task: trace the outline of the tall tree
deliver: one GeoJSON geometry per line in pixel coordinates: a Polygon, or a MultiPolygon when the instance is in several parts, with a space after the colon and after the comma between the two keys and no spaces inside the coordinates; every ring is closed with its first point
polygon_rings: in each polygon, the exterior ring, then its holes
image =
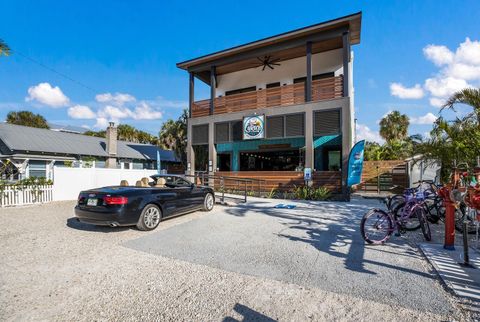
{"type": "Polygon", "coordinates": [[[455,93],[449,98],[443,108],[454,109],[456,104],[465,104],[473,107],[473,112],[464,117],[456,117],[456,119],[451,121],[446,120],[442,117],[438,118],[434,125],[433,129],[430,133],[430,138],[423,143],[418,145],[415,149],[417,153],[422,155],[424,160],[431,162],[436,162],[441,164],[441,175],[444,182],[448,180],[451,168],[455,164],[467,164],[471,167],[475,166],[477,157],[480,156],[480,90],[468,88],[455,93]]]}
{"type": "Polygon", "coordinates": [[[35,114],[29,111],[12,111],[7,114],[6,122],[12,124],[27,126],[32,127],[49,129],[49,127],[46,120],[43,116],[39,114],[35,114]]]}
{"type": "Polygon", "coordinates": [[[5,56],[9,56],[11,51],[7,43],[5,43],[1,38],[0,41],[0,56],[4,55],[5,56]]]}
{"type": "Polygon", "coordinates": [[[178,158],[180,159],[183,165],[185,165],[186,161],[187,130],[187,126],[188,114],[187,110],[184,110],[181,116],[175,121],[171,119],[164,123],[159,133],[159,145],[163,148],[173,150],[178,158]]]}
{"type": "Polygon", "coordinates": [[[393,111],[385,116],[380,122],[380,134],[385,140],[388,144],[390,144],[395,141],[401,141],[405,140],[408,136],[409,119],[407,115],[402,114],[398,111],[393,111]]]}

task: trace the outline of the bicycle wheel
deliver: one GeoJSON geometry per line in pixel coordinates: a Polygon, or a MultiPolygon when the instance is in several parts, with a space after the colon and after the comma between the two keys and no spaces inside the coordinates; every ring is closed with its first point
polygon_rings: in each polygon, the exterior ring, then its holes
{"type": "Polygon", "coordinates": [[[392,211],[393,210],[399,205],[397,204],[404,203],[405,201],[405,197],[402,195],[394,195],[388,198],[387,206],[388,210],[392,211]]]}
{"type": "Polygon", "coordinates": [[[421,227],[417,217],[413,214],[404,214],[406,203],[404,202],[398,205],[393,211],[394,217],[396,221],[401,223],[402,228],[409,231],[415,230],[421,227]]]}
{"type": "Polygon", "coordinates": [[[416,215],[420,224],[421,229],[423,234],[426,241],[431,241],[431,234],[430,227],[427,220],[425,210],[423,207],[417,207],[415,210],[416,215]]]}
{"type": "Polygon", "coordinates": [[[363,216],[361,223],[361,233],[363,238],[367,243],[372,244],[381,244],[386,242],[390,237],[393,232],[394,228],[394,224],[390,215],[384,211],[379,209],[372,209],[363,216]]]}

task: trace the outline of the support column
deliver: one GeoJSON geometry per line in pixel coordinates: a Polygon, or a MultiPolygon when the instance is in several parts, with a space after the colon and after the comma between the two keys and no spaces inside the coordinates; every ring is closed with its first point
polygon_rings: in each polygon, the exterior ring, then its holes
{"type": "Polygon", "coordinates": [[[350,109],[352,108],[349,100],[346,100],[343,106],[341,111],[342,125],[342,172],[341,170],[342,178],[342,194],[345,200],[349,202],[350,198],[348,187],[346,186],[348,163],[348,159],[350,151],[353,146],[352,137],[352,133],[353,129],[351,127],[351,116],[350,109]]]}
{"type": "MultiPolygon", "coordinates": [[[[216,147],[214,141],[215,127],[213,122],[210,122],[208,126],[208,169],[209,175],[214,175],[216,171],[217,165],[217,154],[216,147]]],[[[214,180],[212,179],[210,180],[209,181],[209,185],[213,187],[214,180]]]]}
{"type": "Polygon", "coordinates": [[[190,72],[189,75],[189,118],[193,117],[192,116],[192,109],[194,101],[194,76],[193,72],[190,72]]]}
{"type": "Polygon", "coordinates": [[[210,81],[210,115],[213,115],[214,113],[214,103],[216,95],[216,86],[217,88],[216,79],[216,68],[215,66],[211,66],[210,81]]]}
{"type": "Polygon", "coordinates": [[[195,153],[192,144],[192,126],[190,120],[188,120],[187,125],[187,147],[186,151],[187,155],[187,165],[186,174],[190,175],[194,175],[195,171],[195,153]]]}
{"type": "Polygon", "coordinates": [[[305,93],[305,101],[309,103],[312,99],[312,65],[311,61],[312,49],[312,42],[307,42],[306,45],[306,72],[305,93]]]}
{"type": "Polygon", "coordinates": [[[350,37],[349,32],[345,32],[342,37],[343,45],[343,96],[345,97],[349,97],[349,73],[350,51],[350,37]]]}
{"type": "Polygon", "coordinates": [[[313,121],[314,123],[313,116],[313,112],[311,108],[307,108],[305,112],[305,168],[309,168],[314,169],[314,159],[313,136],[314,136],[313,129],[313,121]]]}

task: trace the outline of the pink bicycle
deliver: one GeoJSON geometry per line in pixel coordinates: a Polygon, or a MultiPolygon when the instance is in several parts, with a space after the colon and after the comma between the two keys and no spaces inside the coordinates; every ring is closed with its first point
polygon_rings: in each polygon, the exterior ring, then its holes
{"type": "Polygon", "coordinates": [[[414,219],[418,220],[425,240],[430,241],[431,239],[431,233],[427,218],[426,211],[424,206],[425,198],[423,194],[417,193],[414,191],[407,191],[406,196],[406,203],[400,215],[395,218],[395,215],[390,211],[386,211],[376,208],[371,210],[364,215],[361,222],[361,233],[364,240],[370,244],[382,244],[389,240],[389,239],[395,230],[400,234],[405,232],[408,224],[414,219]]]}

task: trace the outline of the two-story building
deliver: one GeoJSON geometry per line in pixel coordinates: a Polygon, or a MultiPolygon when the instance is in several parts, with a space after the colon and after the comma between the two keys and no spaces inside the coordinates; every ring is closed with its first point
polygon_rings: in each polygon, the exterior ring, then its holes
{"type": "Polygon", "coordinates": [[[349,152],[354,142],[354,102],[353,75],[353,53],[350,46],[360,43],[361,13],[351,15],[298,29],[182,62],[176,66],[189,72],[189,107],[187,161],[189,174],[198,171],[256,178],[275,177],[282,178],[284,188],[302,178],[304,168],[312,168],[317,185],[332,184],[340,190],[343,181],[349,152]],[[196,79],[210,86],[210,99],[196,101],[194,97],[196,79]]]}

